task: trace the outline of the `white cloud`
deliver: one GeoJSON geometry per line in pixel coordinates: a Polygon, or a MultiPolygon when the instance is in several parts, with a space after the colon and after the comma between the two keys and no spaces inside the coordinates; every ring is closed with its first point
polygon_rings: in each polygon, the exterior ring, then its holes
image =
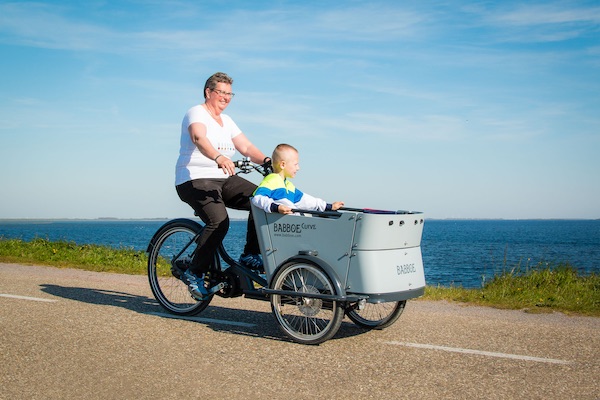
{"type": "MultiPolygon", "coordinates": [[[[172,170],[177,151],[180,121],[186,108],[201,100],[201,88],[208,74],[220,69],[233,75],[238,95],[227,111],[254,142],[267,153],[279,141],[289,141],[303,150],[303,168],[298,186],[314,192],[334,195],[343,190],[344,200],[369,205],[371,193],[355,190],[356,182],[369,182],[386,188],[390,203],[407,202],[407,207],[433,209],[440,218],[460,209],[463,216],[486,216],[504,206],[517,215],[519,204],[502,203],[511,193],[488,199],[477,191],[503,181],[502,190],[523,190],[529,197],[553,192],[557,157],[571,157],[563,165],[584,189],[593,181],[599,164],[592,150],[598,146],[598,77],[599,56],[597,7],[578,2],[526,3],[513,1],[490,3],[436,1],[410,2],[299,2],[137,1],[114,2],[0,3],[0,45],[11,63],[0,63],[0,151],[10,154],[0,160],[6,170],[26,155],[31,158],[18,177],[35,176],[36,169],[43,171],[43,177],[60,176],[69,168],[81,173],[82,191],[122,198],[124,204],[136,204],[136,193],[118,193],[130,183],[132,173],[141,177],[141,185],[158,186],[152,208],[135,210],[142,216],[164,215],[179,204],[172,190],[172,170]],[[341,189],[323,180],[322,158],[341,168],[332,171],[341,189]],[[77,164],[90,161],[102,187],[85,182],[86,169],[77,164]],[[383,159],[381,172],[372,171],[364,160],[383,159]],[[519,161],[512,164],[504,155],[518,153],[519,161]],[[409,183],[386,185],[389,180],[399,181],[399,175],[409,183]],[[545,179],[531,180],[532,172],[545,179]],[[460,191],[452,184],[458,176],[460,191]],[[28,147],[33,137],[38,147],[28,147]]],[[[1,177],[11,203],[18,207],[18,179],[1,177]]],[[[62,196],[76,197],[67,178],[53,189],[62,196]]],[[[582,202],[583,213],[592,216],[598,207],[582,202]]]]}
{"type": "Polygon", "coordinates": [[[523,4],[516,7],[512,10],[495,14],[495,16],[488,16],[492,19],[507,25],[527,26],[544,25],[558,25],[578,23],[589,24],[596,24],[600,23],[600,7],[597,6],[587,7],[580,6],[573,2],[569,2],[549,3],[545,2],[540,4],[523,4]]]}

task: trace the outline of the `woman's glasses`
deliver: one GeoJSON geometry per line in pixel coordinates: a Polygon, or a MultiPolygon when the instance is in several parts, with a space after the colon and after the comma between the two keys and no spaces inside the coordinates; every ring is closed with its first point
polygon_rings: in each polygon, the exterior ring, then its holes
{"type": "Polygon", "coordinates": [[[212,89],[212,91],[223,97],[227,97],[232,98],[235,96],[235,93],[227,92],[220,90],[216,89],[212,89]]]}

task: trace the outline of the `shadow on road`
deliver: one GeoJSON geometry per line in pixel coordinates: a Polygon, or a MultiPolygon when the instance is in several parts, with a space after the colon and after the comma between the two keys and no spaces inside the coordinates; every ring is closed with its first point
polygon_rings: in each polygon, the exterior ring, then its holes
{"type": "MultiPolygon", "coordinates": [[[[270,312],[237,309],[211,305],[195,317],[177,317],[187,321],[204,325],[218,332],[264,338],[273,340],[288,341],[287,337],[278,329],[278,325],[273,316],[270,312]],[[231,322],[245,323],[245,326],[237,326],[231,322]]],[[[155,299],[118,291],[78,287],[72,287],[49,284],[41,284],[41,291],[59,297],[91,304],[118,307],[142,314],[148,314],[162,318],[172,318],[166,312],[155,299]]],[[[344,321],[338,332],[332,340],[355,336],[366,331],[351,323],[344,321]]]]}
{"type": "Polygon", "coordinates": [[[77,287],[71,287],[48,284],[42,284],[40,289],[44,292],[55,296],[87,303],[98,305],[116,306],[140,313],[156,312],[161,309],[159,305],[154,299],[143,296],[133,295],[129,293],[107,290],[77,287]]]}

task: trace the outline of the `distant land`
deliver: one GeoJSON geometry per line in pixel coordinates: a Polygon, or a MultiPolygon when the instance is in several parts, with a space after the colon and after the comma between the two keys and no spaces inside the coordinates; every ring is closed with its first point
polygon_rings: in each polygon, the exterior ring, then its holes
{"type": "MultiPolygon", "coordinates": [[[[0,223],[7,222],[58,221],[166,221],[181,218],[196,220],[199,218],[186,216],[184,217],[165,217],[131,218],[104,217],[94,218],[0,218],[0,223]]],[[[426,218],[426,220],[431,221],[516,221],[537,221],[535,220],[544,221],[575,221],[579,220],[584,221],[595,221],[600,220],[600,218],[426,218]]],[[[230,220],[235,221],[244,221],[248,218],[230,217],[230,220]]]]}
{"type": "MultiPolygon", "coordinates": [[[[185,217],[164,217],[142,218],[122,218],[110,217],[88,218],[0,218],[0,223],[5,222],[24,222],[47,221],[105,221],[167,221],[179,218],[185,218],[194,220],[199,218],[190,217],[189,216],[185,217]]],[[[238,218],[232,217],[231,220],[241,220],[245,221],[247,218],[238,218]]]]}

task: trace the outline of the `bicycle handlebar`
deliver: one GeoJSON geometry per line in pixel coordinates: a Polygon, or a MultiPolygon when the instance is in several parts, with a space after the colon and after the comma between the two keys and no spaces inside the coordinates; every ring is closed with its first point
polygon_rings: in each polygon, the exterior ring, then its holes
{"type": "Polygon", "coordinates": [[[262,175],[266,176],[273,171],[270,160],[263,164],[258,164],[251,162],[250,157],[246,157],[240,160],[233,161],[235,167],[239,169],[238,174],[242,173],[246,174],[251,172],[256,171],[262,175]]]}

